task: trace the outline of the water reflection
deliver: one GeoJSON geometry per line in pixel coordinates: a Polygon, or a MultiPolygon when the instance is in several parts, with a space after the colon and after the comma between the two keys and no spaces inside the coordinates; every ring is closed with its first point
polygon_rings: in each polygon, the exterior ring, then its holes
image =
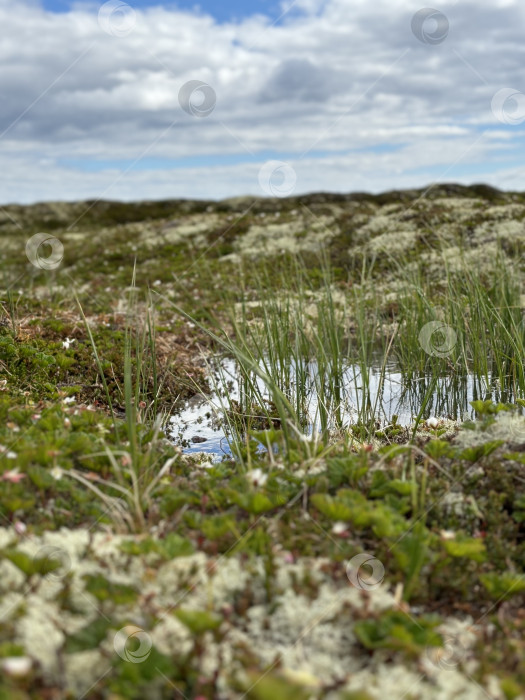
{"type": "MultiPolygon", "coordinates": [[[[407,378],[393,364],[382,369],[379,365],[370,367],[364,373],[359,365],[349,365],[339,374],[336,383],[331,373],[320,372],[318,362],[306,361],[299,366],[292,363],[282,369],[279,379],[280,385],[301,418],[304,432],[321,431],[323,425],[331,429],[350,426],[360,421],[375,421],[378,426],[388,425],[396,414],[400,425],[411,425],[421,411],[423,419],[431,415],[454,420],[466,420],[475,416],[470,401],[491,399],[495,401],[512,402],[514,397],[510,391],[502,391],[497,380],[471,375],[434,377],[424,376],[407,378]]],[[[199,395],[189,400],[179,412],[171,418],[169,431],[172,439],[188,453],[205,452],[217,459],[230,454],[228,430],[223,418],[232,400],[243,406],[246,398],[245,382],[240,381],[239,367],[234,360],[226,359],[217,364],[209,378],[209,396],[199,395]]],[[[252,380],[263,398],[270,401],[271,395],[261,378],[252,375],[252,380]]]]}

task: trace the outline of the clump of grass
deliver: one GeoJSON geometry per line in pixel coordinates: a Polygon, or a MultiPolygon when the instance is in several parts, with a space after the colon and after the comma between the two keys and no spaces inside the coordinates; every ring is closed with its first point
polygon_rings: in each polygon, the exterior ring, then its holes
{"type": "MultiPolygon", "coordinates": [[[[235,359],[239,375],[240,394],[239,405],[222,406],[228,413],[249,417],[256,405],[270,424],[273,417],[265,405],[275,406],[285,435],[289,424],[302,431],[315,427],[325,441],[342,430],[358,424],[361,436],[372,438],[386,416],[382,396],[387,370],[394,365],[402,377],[402,394],[414,408],[413,438],[421,420],[437,405],[445,415],[460,415],[468,406],[469,381],[473,386],[471,398],[486,397],[494,388],[507,400],[525,393],[525,377],[522,359],[525,348],[525,329],[521,316],[519,274],[500,257],[494,260],[492,273],[446,267],[445,283],[440,290],[425,278],[424,269],[398,259],[390,261],[398,268],[396,305],[385,316],[384,305],[376,290],[375,261],[363,260],[358,281],[348,290],[337,284],[326,256],[319,260],[315,276],[301,258],[285,261],[280,269],[258,262],[256,266],[245,261],[240,264],[241,295],[234,297],[226,289],[220,306],[228,313],[228,324],[207,309],[208,325],[187,312],[184,316],[208,333],[228,356],[235,359]],[[378,367],[378,386],[372,391],[370,370],[378,367]],[[352,373],[353,396],[349,391],[348,371],[352,373]],[[356,418],[349,423],[348,408],[356,418]]],[[[227,426],[238,441],[244,439],[237,422],[227,426]]],[[[227,398],[229,393],[225,381],[221,393],[227,398]]],[[[240,423],[244,430],[250,425],[240,423]]]]}
{"type": "Polygon", "coordinates": [[[115,481],[94,479],[104,484],[104,491],[76,469],[63,472],[81,483],[101,499],[120,530],[145,531],[147,524],[147,515],[152,505],[152,498],[163,476],[167,474],[176,457],[172,457],[159,466],[154,445],[163,438],[162,428],[166,420],[166,414],[157,414],[159,387],[156,365],[155,336],[152,307],[148,307],[142,329],[137,328],[138,311],[137,306],[137,292],[134,273],[129,293],[127,316],[124,339],[124,368],[125,444],[118,440],[117,421],[100,356],[88,322],[79,302],[79,307],[92,348],[106,396],[117,439],[117,449],[105,443],[103,452],[90,455],[107,457],[115,481]],[[146,448],[140,443],[145,433],[138,430],[141,423],[150,426],[145,438],[146,448]],[[150,377],[153,381],[153,395],[147,403],[150,396],[150,377]],[[108,489],[117,491],[117,498],[107,494],[108,489]]]}
{"type": "Polygon", "coordinates": [[[459,271],[450,269],[445,258],[446,282],[440,292],[424,281],[423,270],[407,267],[408,273],[399,265],[405,287],[399,290],[397,320],[403,341],[395,345],[394,352],[397,362],[408,379],[446,376],[460,378],[470,373],[478,380],[484,380],[486,392],[495,386],[508,398],[525,394],[525,377],[522,359],[525,352],[525,329],[521,308],[521,279],[518,270],[500,256],[493,261],[493,268],[489,274],[475,270],[464,263],[459,271]],[[436,330],[422,339],[421,332],[429,324],[435,324],[436,330]]]}

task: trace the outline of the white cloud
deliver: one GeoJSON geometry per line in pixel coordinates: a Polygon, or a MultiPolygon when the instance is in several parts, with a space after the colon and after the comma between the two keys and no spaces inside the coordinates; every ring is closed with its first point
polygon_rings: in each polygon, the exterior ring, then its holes
{"type": "Polygon", "coordinates": [[[518,189],[524,186],[524,176],[513,176],[524,126],[506,127],[491,114],[491,97],[504,86],[524,92],[522,28],[525,8],[518,0],[502,2],[450,2],[439,7],[449,20],[449,35],[437,46],[422,44],[410,31],[411,16],[422,7],[418,1],[306,0],[296,3],[291,12],[276,25],[262,15],[238,23],[216,24],[210,16],[159,8],[136,12],[136,26],[126,37],[110,36],[101,30],[94,7],[79,3],[71,13],[56,15],[42,10],[36,3],[0,1],[0,20],[3,31],[0,79],[0,145],[3,150],[0,198],[1,202],[104,197],[130,199],[161,197],[221,197],[246,193],[259,194],[257,171],[267,158],[288,159],[297,172],[297,192],[319,190],[383,189],[424,185],[442,175],[444,180],[485,181],[518,189]],[[203,80],[214,89],[218,102],[209,117],[198,119],[183,112],[178,101],[179,88],[189,80],[203,80]],[[172,159],[150,171],[138,165],[123,176],[113,164],[117,160],[124,170],[138,158],[172,159]],[[211,156],[246,160],[235,165],[206,165],[205,159],[211,156]],[[95,159],[108,163],[106,171],[92,172],[95,159]],[[453,165],[456,161],[477,174],[469,178],[453,165]],[[173,168],[173,159],[190,159],[188,167],[173,168]],[[196,157],[203,159],[203,168],[190,163],[196,157]],[[398,150],[382,152],[391,145],[398,150]]]}

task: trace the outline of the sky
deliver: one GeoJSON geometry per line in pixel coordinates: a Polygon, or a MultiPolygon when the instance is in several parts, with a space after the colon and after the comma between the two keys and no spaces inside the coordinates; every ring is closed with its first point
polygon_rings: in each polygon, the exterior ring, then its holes
{"type": "MultiPolygon", "coordinates": [[[[167,8],[176,8],[189,11],[193,11],[197,14],[208,14],[219,22],[237,21],[255,14],[265,14],[274,20],[278,18],[283,11],[279,2],[272,0],[210,0],[199,3],[192,0],[181,0],[177,2],[168,2],[162,3],[167,8]]],[[[45,9],[55,12],[69,12],[76,3],[66,0],[45,0],[42,4],[45,9]]],[[[162,4],[148,0],[137,0],[129,4],[136,9],[145,9],[162,4]]]]}
{"type": "Polygon", "coordinates": [[[52,0],[0,0],[0,22],[4,33],[0,45],[0,153],[0,204],[92,199],[135,200],[175,198],[219,199],[244,195],[283,196],[317,191],[350,192],[426,187],[435,182],[486,183],[505,190],[525,190],[525,42],[525,4],[520,0],[449,0],[431,8],[411,0],[215,0],[164,2],[111,0],[107,2],[52,0]]]}

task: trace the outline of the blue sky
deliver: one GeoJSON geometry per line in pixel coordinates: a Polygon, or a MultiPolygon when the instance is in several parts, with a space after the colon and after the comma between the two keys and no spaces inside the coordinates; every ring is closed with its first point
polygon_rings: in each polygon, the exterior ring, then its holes
{"type": "Polygon", "coordinates": [[[263,177],[291,183],[289,194],[317,191],[350,192],[426,187],[433,182],[482,182],[506,189],[525,190],[525,45],[522,38],[525,4],[520,0],[442,0],[439,11],[422,9],[420,0],[250,0],[202,1],[198,6],[191,0],[168,3],[135,0],[128,3],[136,12],[115,13],[115,6],[127,6],[123,0],[106,1],[0,0],[0,22],[3,29],[2,63],[0,73],[0,145],[3,166],[0,170],[0,203],[103,198],[126,200],[177,198],[217,199],[236,196],[269,194],[263,177]]]}
{"type": "MultiPolygon", "coordinates": [[[[135,8],[147,8],[160,5],[167,7],[176,7],[193,11],[199,8],[201,12],[209,14],[220,22],[236,20],[258,13],[265,14],[273,19],[277,19],[282,11],[278,2],[274,0],[206,0],[199,2],[192,0],[179,0],[175,2],[167,2],[147,0],[133,0],[127,4],[135,8]]],[[[75,3],[68,0],[43,0],[43,5],[46,9],[56,12],[68,12],[75,3]]]]}

